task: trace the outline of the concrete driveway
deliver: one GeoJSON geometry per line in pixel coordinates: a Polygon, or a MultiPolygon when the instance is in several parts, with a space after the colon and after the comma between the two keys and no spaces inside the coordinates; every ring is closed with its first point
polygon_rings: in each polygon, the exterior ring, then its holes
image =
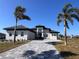
{"type": "MultiPolygon", "coordinates": [[[[53,45],[45,43],[45,42],[39,40],[35,40],[33,41],[32,41],[27,44],[25,44],[16,48],[10,50],[0,54],[0,59],[64,59],[60,56],[59,52],[53,45]]],[[[47,41],[46,40],[46,42],[47,42],[47,41]]]]}

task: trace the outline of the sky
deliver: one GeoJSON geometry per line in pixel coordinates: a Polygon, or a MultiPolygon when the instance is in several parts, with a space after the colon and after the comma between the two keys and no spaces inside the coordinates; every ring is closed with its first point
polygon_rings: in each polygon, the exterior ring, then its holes
{"type": "MultiPolygon", "coordinates": [[[[29,28],[33,28],[37,25],[44,25],[44,26],[52,29],[53,30],[58,31],[62,34],[64,34],[64,27],[62,22],[59,27],[58,25],[57,27],[57,23],[56,22],[58,13],[62,12],[62,8],[63,8],[65,4],[70,3],[74,6],[72,7],[76,7],[79,8],[79,0],[0,0],[0,32],[5,33],[7,32],[2,28],[11,27],[9,26],[14,26],[15,24],[15,19],[14,12],[16,7],[18,6],[22,6],[22,7],[26,8],[26,10],[25,14],[29,16],[31,19],[31,21],[26,20],[22,20],[18,21],[18,25],[23,25],[29,28]]],[[[76,19],[74,19],[74,25],[71,25],[70,22],[68,22],[69,24],[70,29],[67,30],[68,35],[79,35],[79,21],[78,23],[76,19]]]]}

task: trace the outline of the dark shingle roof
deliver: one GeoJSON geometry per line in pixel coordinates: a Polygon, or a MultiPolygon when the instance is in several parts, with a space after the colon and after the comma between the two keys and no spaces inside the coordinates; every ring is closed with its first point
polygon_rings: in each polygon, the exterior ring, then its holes
{"type": "MultiPolygon", "coordinates": [[[[22,25],[18,25],[17,27],[17,31],[19,29],[28,29],[26,27],[22,25]]],[[[14,30],[15,28],[15,26],[11,26],[11,27],[4,28],[4,30],[14,30]]]]}
{"type": "Polygon", "coordinates": [[[51,29],[46,27],[42,25],[37,25],[36,28],[32,28],[32,30],[36,30],[37,27],[43,27],[43,29],[49,30],[50,33],[60,33],[58,31],[52,30],[51,29]]]}
{"type": "Polygon", "coordinates": [[[0,34],[1,35],[5,35],[7,34],[1,33],[0,34]]]}
{"type": "Polygon", "coordinates": [[[52,33],[60,33],[60,32],[53,30],[49,31],[52,33]]]}
{"type": "MultiPolygon", "coordinates": [[[[34,32],[34,31],[22,25],[18,25],[16,29],[17,30],[28,30],[32,32],[34,32]]],[[[11,26],[11,27],[4,28],[4,30],[14,30],[15,28],[15,26],[11,26]]]]}
{"type": "MultiPolygon", "coordinates": [[[[32,28],[30,29],[22,25],[18,25],[16,30],[28,30],[34,32],[36,32],[36,28],[32,28]]],[[[52,30],[49,28],[44,27],[46,26],[40,25],[35,26],[38,27],[42,27],[47,30],[49,30],[49,32],[54,33],[60,33],[58,31],[52,30]]],[[[15,28],[15,26],[11,26],[11,27],[4,28],[4,30],[14,30],[15,28]]]]}
{"type": "Polygon", "coordinates": [[[42,25],[38,25],[35,27],[41,27],[45,28],[46,27],[42,25]]]}

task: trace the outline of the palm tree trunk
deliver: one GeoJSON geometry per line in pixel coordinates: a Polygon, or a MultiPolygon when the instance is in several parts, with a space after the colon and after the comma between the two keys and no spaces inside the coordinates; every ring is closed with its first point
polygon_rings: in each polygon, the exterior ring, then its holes
{"type": "Polygon", "coordinates": [[[65,41],[65,45],[67,45],[67,34],[66,23],[66,18],[64,21],[64,34],[65,38],[64,39],[65,41]]]}
{"type": "Polygon", "coordinates": [[[16,34],[17,22],[17,17],[16,19],[16,24],[14,30],[14,44],[16,41],[16,34]]]}

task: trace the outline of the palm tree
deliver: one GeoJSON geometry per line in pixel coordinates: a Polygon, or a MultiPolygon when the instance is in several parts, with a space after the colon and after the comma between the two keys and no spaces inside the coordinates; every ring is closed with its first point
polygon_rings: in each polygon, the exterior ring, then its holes
{"type": "Polygon", "coordinates": [[[16,19],[16,23],[14,31],[14,44],[16,41],[16,34],[17,24],[18,20],[27,19],[27,20],[31,20],[30,17],[24,14],[26,10],[27,9],[20,7],[22,6],[17,6],[14,13],[16,19]]]}
{"type": "Polygon", "coordinates": [[[67,45],[67,27],[69,30],[68,21],[70,21],[73,26],[73,18],[76,18],[79,22],[79,16],[78,16],[76,11],[77,9],[78,8],[73,8],[71,4],[66,4],[63,9],[62,12],[58,14],[57,21],[57,25],[58,25],[62,22],[64,22],[64,31],[65,41],[65,45],[67,45]]]}

